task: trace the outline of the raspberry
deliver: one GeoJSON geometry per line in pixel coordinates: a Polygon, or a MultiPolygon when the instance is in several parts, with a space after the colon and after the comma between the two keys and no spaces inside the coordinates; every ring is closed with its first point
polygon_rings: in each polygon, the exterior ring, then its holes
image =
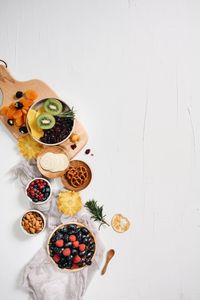
{"type": "Polygon", "coordinates": [[[85,250],[86,247],[85,244],[80,244],[79,247],[79,249],[81,252],[85,250]]]}
{"type": "Polygon", "coordinates": [[[60,256],[57,254],[56,253],[53,257],[53,259],[57,264],[60,260],[60,256]]]}
{"type": "Polygon", "coordinates": [[[63,251],[63,255],[66,256],[68,256],[72,253],[71,252],[70,248],[65,248],[63,251]]]}
{"type": "Polygon", "coordinates": [[[73,269],[77,269],[79,266],[77,264],[73,263],[72,268],[73,269]]]}
{"type": "Polygon", "coordinates": [[[57,247],[63,247],[64,243],[64,241],[62,240],[57,240],[55,244],[56,244],[57,247]]]}
{"type": "Polygon", "coordinates": [[[70,241],[72,242],[76,241],[76,236],[74,235],[70,235],[69,238],[70,241]]]}
{"type": "Polygon", "coordinates": [[[76,248],[78,248],[79,244],[79,241],[74,241],[73,243],[73,247],[76,248]]]}
{"type": "Polygon", "coordinates": [[[73,261],[74,264],[76,264],[80,262],[81,260],[80,256],[79,255],[75,255],[77,256],[74,256],[73,261]]]}

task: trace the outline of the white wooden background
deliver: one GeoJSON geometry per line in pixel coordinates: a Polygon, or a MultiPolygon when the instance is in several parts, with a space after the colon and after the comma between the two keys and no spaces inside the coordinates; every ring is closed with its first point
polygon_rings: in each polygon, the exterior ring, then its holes
{"type": "MultiPolygon", "coordinates": [[[[75,107],[90,136],[88,147],[94,152],[94,157],[88,157],[83,153],[78,156],[87,161],[92,167],[94,176],[92,184],[82,194],[84,201],[93,197],[105,206],[105,210],[109,221],[114,213],[121,212],[129,217],[133,226],[126,234],[120,235],[109,229],[103,229],[101,233],[106,249],[112,248],[116,249],[116,256],[113,260],[106,275],[102,277],[97,273],[83,300],[200,300],[200,101],[200,1],[194,0],[34,0],[0,0],[0,58],[5,59],[14,77],[20,80],[36,78],[44,80],[62,97],[75,107]]],[[[32,240],[24,237],[18,227],[19,218],[28,207],[25,197],[15,184],[10,184],[7,172],[20,158],[14,142],[1,125],[0,130],[0,187],[1,191],[0,246],[0,300],[25,300],[28,296],[17,288],[18,277],[22,269],[43,243],[44,234],[32,240]]]]}

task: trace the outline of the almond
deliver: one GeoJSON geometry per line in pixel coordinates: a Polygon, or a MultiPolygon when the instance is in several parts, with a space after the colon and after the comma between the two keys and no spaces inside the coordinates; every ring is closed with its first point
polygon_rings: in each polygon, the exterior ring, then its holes
{"type": "Polygon", "coordinates": [[[34,234],[35,233],[35,229],[34,228],[30,228],[30,232],[34,234]]]}

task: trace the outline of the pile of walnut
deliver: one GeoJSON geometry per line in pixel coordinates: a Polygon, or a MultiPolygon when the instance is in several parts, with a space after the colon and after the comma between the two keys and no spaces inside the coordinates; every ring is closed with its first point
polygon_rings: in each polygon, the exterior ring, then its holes
{"type": "Polygon", "coordinates": [[[43,219],[39,213],[35,212],[28,212],[23,216],[22,221],[22,225],[25,231],[26,231],[30,234],[36,234],[40,232],[44,227],[44,223],[43,219]]]}

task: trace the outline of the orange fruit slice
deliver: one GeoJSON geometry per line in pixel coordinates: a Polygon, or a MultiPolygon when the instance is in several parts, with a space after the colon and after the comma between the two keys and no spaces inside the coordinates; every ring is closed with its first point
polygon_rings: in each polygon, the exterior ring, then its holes
{"type": "Polygon", "coordinates": [[[116,232],[121,233],[122,233],[128,230],[130,226],[130,222],[127,218],[120,214],[115,214],[112,219],[111,223],[112,227],[116,232]]]}

